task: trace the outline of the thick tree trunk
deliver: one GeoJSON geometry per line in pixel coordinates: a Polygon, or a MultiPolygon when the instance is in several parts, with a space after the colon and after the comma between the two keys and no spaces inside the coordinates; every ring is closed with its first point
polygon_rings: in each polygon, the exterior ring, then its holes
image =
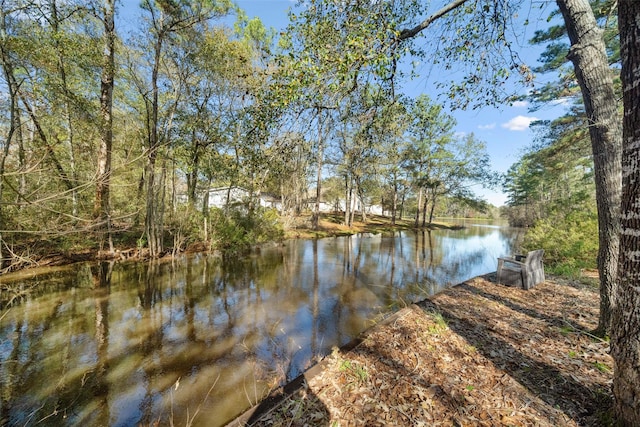
{"type": "Polygon", "coordinates": [[[640,426],[640,255],[640,174],[640,97],[640,3],[636,0],[620,0],[618,14],[620,32],[624,113],[623,124],[622,197],[620,252],[618,271],[619,277],[616,309],[613,314],[611,329],[611,354],[615,363],[613,386],[616,421],[622,426],[640,426]]]}
{"type": "Polygon", "coordinates": [[[588,0],[556,0],[562,13],[571,43],[571,47],[568,56],[574,65],[577,78],[580,85],[587,115],[594,162],[594,168],[599,228],[599,249],[597,262],[600,278],[600,317],[598,329],[600,333],[609,332],[612,312],[617,307],[615,302],[619,245],[621,185],[621,154],[622,136],[621,121],[618,112],[611,71],[609,67],[601,29],[597,25],[594,15],[588,0]]]}

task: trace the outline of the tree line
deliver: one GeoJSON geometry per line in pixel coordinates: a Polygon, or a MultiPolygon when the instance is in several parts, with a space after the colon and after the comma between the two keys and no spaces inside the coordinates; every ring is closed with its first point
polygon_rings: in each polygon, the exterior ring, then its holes
{"type": "MultiPolygon", "coordinates": [[[[280,36],[227,1],[141,1],[136,24],[129,23],[115,0],[82,1],[60,0],[38,1],[18,0],[1,2],[0,42],[5,94],[2,153],[0,160],[0,258],[4,269],[28,265],[42,240],[54,242],[48,250],[96,245],[87,236],[96,236],[98,247],[106,253],[114,253],[113,235],[129,230],[130,240],[156,258],[170,250],[182,250],[189,240],[210,238],[206,225],[215,230],[203,195],[211,186],[245,187],[253,196],[265,191],[281,197],[285,212],[295,214],[307,207],[309,187],[316,189],[316,206],[332,191],[345,201],[344,222],[353,223],[355,199],[362,205],[381,204],[394,216],[411,211],[418,225],[431,221],[436,205],[448,197],[449,210],[467,206],[484,208],[469,189],[472,183],[491,179],[484,143],[473,136],[455,137],[452,118],[431,99],[402,97],[389,89],[396,81],[389,76],[390,59],[379,53],[364,66],[356,64],[382,46],[364,46],[372,28],[356,26],[355,15],[335,23],[335,8],[323,15],[308,9],[306,17],[292,17],[292,25],[280,36]],[[336,58],[334,47],[342,43],[348,51],[336,58]],[[189,200],[185,207],[178,201],[183,195],[189,200]]],[[[249,202],[249,215],[260,215],[249,202]]]]}
{"type": "MultiPolygon", "coordinates": [[[[404,100],[398,87],[409,72],[398,64],[408,55],[418,56],[453,72],[436,84],[454,107],[475,108],[512,99],[505,82],[515,75],[527,86],[533,81],[533,71],[521,61],[508,34],[519,1],[455,0],[434,10],[422,1],[307,0],[291,13],[291,25],[278,37],[256,20],[248,20],[228,1],[143,0],[141,19],[126,40],[116,27],[118,12],[115,1],[7,0],[0,4],[0,54],[5,98],[0,156],[0,253],[3,265],[28,260],[31,248],[24,241],[99,231],[111,251],[113,229],[142,226],[138,241],[153,257],[164,253],[167,233],[176,236],[191,226],[199,190],[215,183],[246,187],[251,194],[276,189],[297,210],[311,179],[316,190],[316,220],[327,170],[341,180],[346,201],[383,187],[374,177],[384,177],[394,216],[405,187],[415,199],[418,224],[445,194],[470,203],[469,181],[490,180],[480,142],[471,137],[460,142],[449,133],[447,117],[426,99],[404,100]],[[232,30],[219,20],[233,13],[240,16],[232,30]],[[187,208],[178,207],[177,196],[184,191],[188,196],[187,208]]],[[[544,200],[552,192],[557,201],[579,204],[589,200],[587,179],[592,173],[598,232],[598,266],[601,288],[600,332],[611,333],[617,420],[624,425],[639,425],[638,398],[639,323],[637,286],[640,275],[637,187],[638,161],[638,52],[640,5],[632,0],[556,0],[564,26],[556,30],[570,41],[551,48],[574,66],[566,87],[580,89],[584,114],[546,148],[549,156],[530,155],[509,171],[512,201],[544,200]],[[553,153],[571,153],[572,169],[558,167],[553,176],[553,153]],[[619,29],[621,67],[610,66],[611,43],[619,29]],[[591,164],[573,141],[590,140],[591,164]],[[615,92],[619,72],[624,115],[615,92]],[[551,185],[552,176],[567,178],[551,185]]],[[[548,129],[557,131],[564,125],[556,121],[548,129]]],[[[535,211],[532,221],[547,214],[535,211]]],[[[249,202],[248,214],[258,210],[249,202]]],[[[353,213],[344,212],[347,224],[353,213]]]]}

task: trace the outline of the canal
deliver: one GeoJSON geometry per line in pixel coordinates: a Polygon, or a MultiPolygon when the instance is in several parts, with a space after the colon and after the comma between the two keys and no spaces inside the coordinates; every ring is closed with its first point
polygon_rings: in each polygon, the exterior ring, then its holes
{"type": "Polygon", "coordinates": [[[407,231],[385,234],[288,241],[280,245],[261,248],[248,255],[226,258],[209,255],[184,256],[167,262],[81,264],[1,278],[0,345],[0,425],[167,425],[220,426],[258,402],[272,388],[294,378],[337,346],[344,345],[385,315],[464,280],[496,270],[497,257],[513,252],[522,232],[505,226],[469,223],[461,230],[407,231]]]}

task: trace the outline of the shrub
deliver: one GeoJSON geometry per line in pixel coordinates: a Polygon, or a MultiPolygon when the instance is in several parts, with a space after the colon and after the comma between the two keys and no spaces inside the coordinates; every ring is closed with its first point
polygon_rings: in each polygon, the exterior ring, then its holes
{"type": "Polygon", "coordinates": [[[190,244],[195,242],[202,241],[204,237],[203,226],[204,219],[202,213],[186,204],[184,205],[179,205],[176,210],[171,216],[167,222],[166,227],[173,240],[172,244],[174,253],[182,251],[190,244]]]}
{"type": "Polygon", "coordinates": [[[214,245],[220,250],[226,253],[230,253],[246,251],[253,245],[270,241],[280,241],[285,235],[277,213],[274,209],[269,209],[260,207],[249,211],[240,206],[223,209],[213,208],[210,212],[214,245]]]}
{"type": "Polygon", "coordinates": [[[528,250],[540,248],[545,249],[545,264],[550,267],[551,271],[563,275],[574,275],[584,268],[596,268],[597,264],[598,240],[598,232],[597,215],[595,211],[582,211],[574,210],[563,216],[559,215],[537,221],[535,225],[526,232],[522,245],[528,250]]]}

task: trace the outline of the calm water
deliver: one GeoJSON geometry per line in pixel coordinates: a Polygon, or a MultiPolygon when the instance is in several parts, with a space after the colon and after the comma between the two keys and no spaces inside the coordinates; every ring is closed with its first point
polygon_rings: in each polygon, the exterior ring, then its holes
{"type": "Polygon", "coordinates": [[[505,227],[467,225],[466,229],[330,238],[314,241],[290,241],[280,247],[269,247],[249,256],[228,260],[210,256],[185,257],[168,263],[83,264],[14,280],[3,278],[0,318],[0,425],[102,425],[125,426],[144,424],[223,425],[258,401],[271,388],[298,375],[319,357],[350,341],[383,314],[434,293],[445,287],[496,269],[496,257],[513,252],[519,232],[505,227]]]}

